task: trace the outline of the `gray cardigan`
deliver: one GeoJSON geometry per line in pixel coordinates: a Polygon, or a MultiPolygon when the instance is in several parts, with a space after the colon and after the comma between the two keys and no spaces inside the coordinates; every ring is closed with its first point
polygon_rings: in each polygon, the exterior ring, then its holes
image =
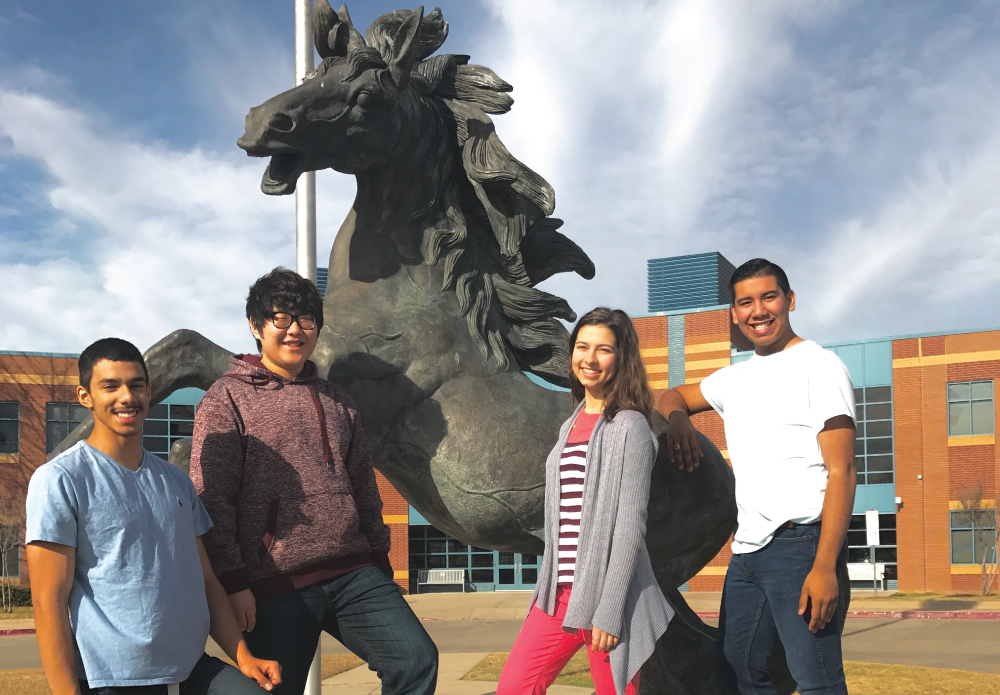
{"type": "MultiPolygon", "coordinates": [[[[656,641],[666,630],[674,612],[662,593],[654,576],[644,539],[651,473],[656,455],[657,443],[644,417],[637,411],[626,410],[617,413],[611,423],[600,417],[590,440],[587,454],[580,534],[573,588],[563,625],[568,632],[595,627],[620,638],[619,644],[609,652],[611,668],[618,695],[624,695],[627,685],[654,651],[656,641]]],[[[546,462],[544,553],[532,602],[549,615],[554,615],[558,573],[558,540],[560,497],[559,462],[573,423],[584,406],[582,402],[560,429],[559,437],[546,462]]]]}

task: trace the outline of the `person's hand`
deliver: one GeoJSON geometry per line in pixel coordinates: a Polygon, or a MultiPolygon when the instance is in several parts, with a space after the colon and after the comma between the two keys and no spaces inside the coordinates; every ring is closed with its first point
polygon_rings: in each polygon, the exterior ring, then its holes
{"type": "Polygon", "coordinates": [[[831,620],[837,608],[839,593],[839,588],[835,570],[831,569],[819,569],[814,567],[807,576],[804,582],[800,598],[798,615],[804,615],[809,609],[809,629],[814,633],[824,628],[831,620]]]}
{"type": "Polygon", "coordinates": [[[250,588],[227,596],[232,606],[239,628],[243,632],[252,632],[255,626],[256,618],[256,608],[254,596],[250,588]]]}
{"type": "Polygon", "coordinates": [[[618,644],[619,638],[600,629],[595,626],[592,630],[591,650],[595,652],[608,652],[618,644]]]}
{"type": "Polygon", "coordinates": [[[667,443],[669,460],[682,470],[692,471],[699,465],[702,454],[697,431],[691,423],[688,414],[680,409],[670,413],[667,430],[667,443]]]}
{"type": "Polygon", "coordinates": [[[253,679],[265,690],[270,691],[281,682],[281,668],[277,661],[264,660],[254,657],[246,646],[245,642],[241,641],[237,651],[237,665],[241,672],[246,676],[253,679]]]}

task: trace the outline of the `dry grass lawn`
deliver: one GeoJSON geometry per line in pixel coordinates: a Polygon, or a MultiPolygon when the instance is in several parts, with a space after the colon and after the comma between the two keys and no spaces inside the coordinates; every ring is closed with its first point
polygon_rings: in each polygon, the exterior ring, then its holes
{"type": "MultiPolygon", "coordinates": [[[[5,670],[0,671],[0,694],[5,695],[52,695],[42,669],[29,669],[5,670]]],[[[329,655],[322,655],[321,675],[325,679],[363,664],[362,660],[352,654],[344,655],[329,655]]]]}
{"type": "Polygon", "coordinates": [[[30,606],[19,606],[14,608],[13,606],[11,614],[0,610],[0,620],[21,619],[34,619],[33,608],[30,606]]]}
{"type": "MultiPolygon", "coordinates": [[[[854,662],[845,662],[845,669],[849,691],[853,695],[993,695],[1000,694],[1000,675],[947,669],[854,662]]],[[[585,687],[593,687],[585,652],[581,651],[573,657],[556,682],[560,684],[585,687]]],[[[507,658],[507,653],[492,653],[466,674],[462,680],[487,681],[497,681],[507,658]]]]}

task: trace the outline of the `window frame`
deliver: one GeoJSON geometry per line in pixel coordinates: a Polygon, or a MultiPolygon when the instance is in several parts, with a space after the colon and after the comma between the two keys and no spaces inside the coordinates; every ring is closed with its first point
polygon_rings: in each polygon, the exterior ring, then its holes
{"type": "Polygon", "coordinates": [[[14,451],[0,451],[0,455],[20,455],[20,401],[0,401],[0,405],[14,405],[16,410],[16,417],[12,418],[0,416],[0,423],[15,422],[15,426],[14,451]]]}
{"type": "Polygon", "coordinates": [[[993,379],[976,379],[964,381],[948,382],[946,386],[947,419],[948,437],[987,436],[995,434],[995,395],[995,388],[993,379]],[[969,432],[956,434],[952,430],[952,408],[953,404],[969,405],[969,432]],[[990,431],[977,432],[975,428],[975,420],[973,416],[973,404],[989,402],[991,406],[990,431]],[[982,398],[973,398],[972,393],[972,384],[990,384],[991,394],[990,399],[982,398]],[[969,387],[969,395],[968,399],[953,398],[951,394],[951,387],[965,385],[969,387]]]}
{"type": "Polygon", "coordinates": [[[50,454],[62,440],[50,444],[49,439],[49,423],[65,423],[67,427],[66,437],[83,420],[77,421],[70,418],[65,419],[57,418],[53,418],[51,415],[53,409],[52,406],[68,406],[67,414],[75,407],[82,409],[89,414],[89,410],[87,409],[78,402],[69,403],[71,402],[52,401],[46,403],[46,454],[50,454]],[[68,426],[75,423],[73,427],[68,426]]]}
{"type": "MultiPolygon", "coordinates": [[[[970,526],[955,526],[956,515],[989,512],[993,512],[993,526],[983,526],[983,530],[992,528],[995,533],[998,521],[996,509],[980,509],[970,510],[960,509],[958,510],[949,510],[949,530],[950,564],[957,565],[977,566],[981,564],[981,560],[977,558],[978,552],[978,545],[976,542],[975,534],[976,530],[974,525],[970,526]],[[970,532],[973,534],[972,543],[972,554],[973,560],[970,562],[956,562],[955,557],[955,531],[962,532],[970,532]]],[[[996,560],[996,551],[994,551],[994,560],[996,560]]],[[[987,564],[993,564],[988,561],[987,564]]]]}
{"type": "Polygon", "coordinates": [[[895,484],[895,440],[893,388],[891,384],[887,385],[855,387],[856,411],[856,424],[857,430],[855,452],[857,467],[857,485],[895,484]],[[888,418],[868,419],[868,405],[877,406],[888,405],[888,418]],[[889,435],[868,437],[869,424],[888,423],[889,435]],[[890,461],[890,470],[870,471],[869,458],[880,460],[887,457],[890,461]],[[869,443],[889,442],[889,452],[868,453],[869,443]],[[868,392],[877,389],[888,389],[888,399],[868,400],[868,392]],[[880,476],[889,480],[880,479],[876,482],[870,482],[869,476],[880,476]],[[858,400],[859,393],[862,398],[858,400]]]}

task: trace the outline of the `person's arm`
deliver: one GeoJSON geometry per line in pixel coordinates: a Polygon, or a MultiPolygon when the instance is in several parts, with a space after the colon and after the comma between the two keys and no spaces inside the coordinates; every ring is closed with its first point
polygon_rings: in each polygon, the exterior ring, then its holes
{"type": "Polygon", "coordinates": [[[74,577],[75,563],[75,547],[48,542],[35,541],[28,544],[26,549],[36,633],[42,663],[46,677],[53,695],[80,695],[80,687],[76,667],[75,646],[68,615],[68,600],[74,577]]]}
{"type": "Polygon", "coordinates": [[[197,542],[210,616],[210,635],[225,653],[235,662],[242,673],[255,681],[266,690],[270,691],[281,682],[280,667],[277,662],[258,659],[252,655],[246,644],[227,595],[213,570],[203,543],[201,537],[197,537],[197,542]]]}
{"type": "Polygon", "coordinates": [[[245,454],[239,416],[228,396],[221,398],[212,390],[202,400],[195,418],[190,465],[190,477],[197,493],[214,524],[204,537],[204,543],[212,564],[229,599],[241,630],[249,632],[255,628],[255,603],[237,539],[236,509],[242,481],[245,454]]]}
{"type": "Polygon", "coordinates": [[[351,427],[351,441],[345,465],[353,491],[354,502],[358,511],[360,531],[367,539],[371,548],[373,562],[392,579],[394,573],[388,556],[391,542],[391,531],[382,518],[383,503],[378,489],[373,463],[366,436],[356,409],[352,407],[348,409],[351,427]]]}
{"type": "Polygon", "coordinates": [[[641,417],[630,423],[625,439],[624,458],[617,513],[615,519],[608,568],[598,605],[593,617],[592,646],[593,651],[608,651],[617,644],[620,637],[628,587],[636,567],[640,551],[645,543],[646,523],[651,475],[656,456],[655,441],[646,421],[641,417]]]}
{"type": "Polygon", "coordinates": [[[710,410],[712,407],[703,395],[700,384],[686,384],[669,390],[661,396],[656,409],[667,419],[667,443],[669,460],[680,468],[691,471],[698,466],[703,455],[701,450],[697,432],[690,420],[690,415],[710,410]]]}
{"type": "Polygon", "coordinates": [[[827,625],[835,613],[838,604],[839,588],[836,573],[836,562],[843,545],[853,509],[856,484],[855,441],[855,423],[849,415],[839,415],[828,420],[817,438],[828,473],[828,479],[823,508],[821,532],[814,564],[803,585],[799,605],[800,616],[810,609],[809,629],[815,633],[827,625]]]}

